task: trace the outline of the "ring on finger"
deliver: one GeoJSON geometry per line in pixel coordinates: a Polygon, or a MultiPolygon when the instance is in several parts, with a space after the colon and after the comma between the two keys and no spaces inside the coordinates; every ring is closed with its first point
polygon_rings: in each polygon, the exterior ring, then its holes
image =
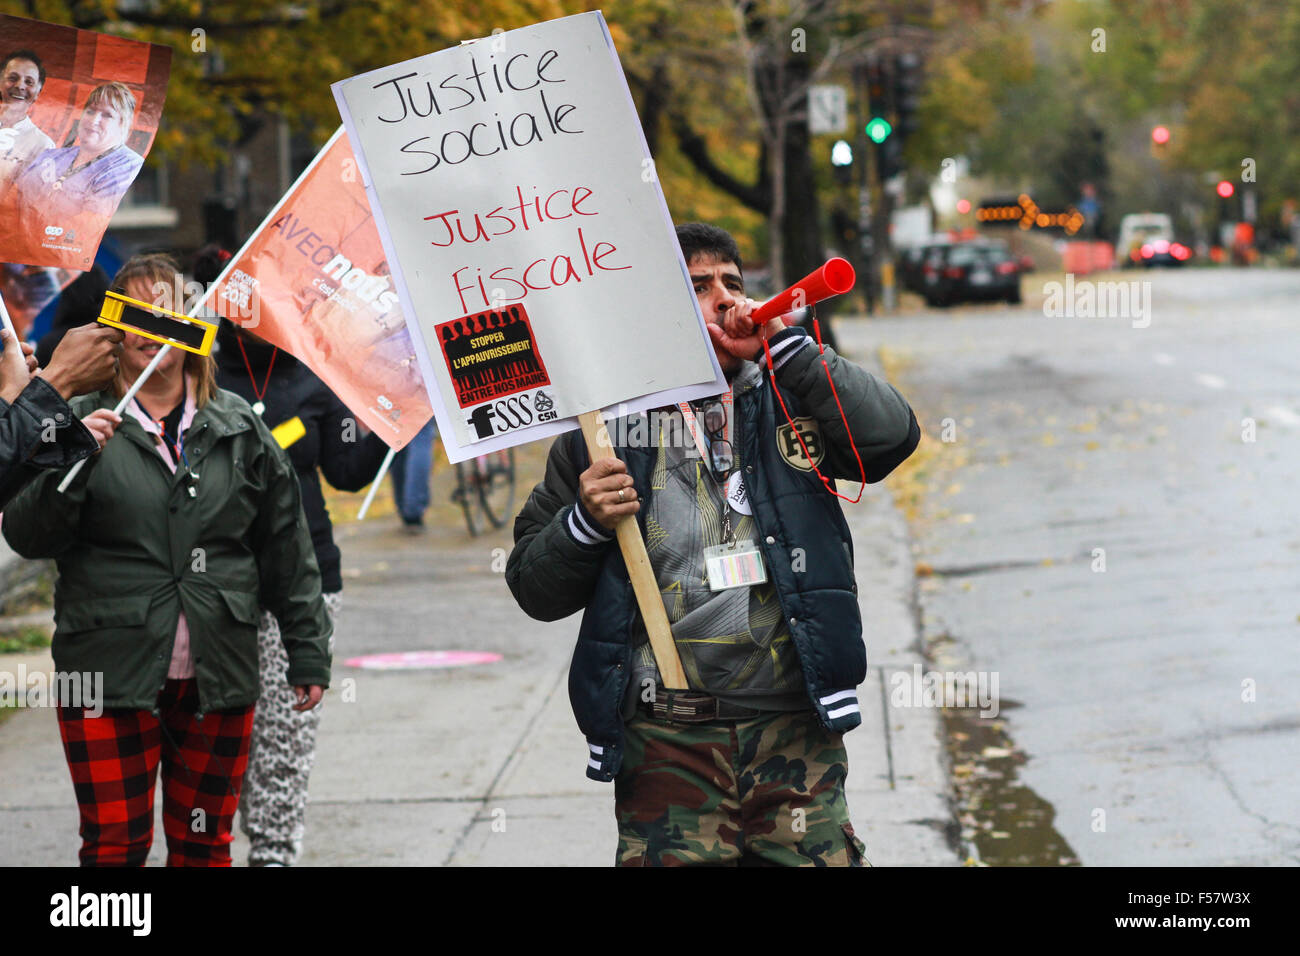
{"type": "Polygon", "coordinates": [[[625,500],[625,491],[621,487],[618,491],[618,495],[620,503],[623,503],[625,500]]]}

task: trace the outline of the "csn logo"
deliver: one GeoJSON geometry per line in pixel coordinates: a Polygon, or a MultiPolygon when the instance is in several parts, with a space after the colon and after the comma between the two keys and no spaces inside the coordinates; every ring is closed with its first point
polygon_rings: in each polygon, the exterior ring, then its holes
{"type": "Polygon", "coordinates": [[[540,390],[536,393],[534,407],[537,414],[537,421],[542,422],[554,421],[558,416],[558,413],[554,409],[554,402],[548,394],[540,390]]]}
{"type": "Polygon", "coordinates": [[[45,229],[45,234],[49,236],[58,236],[62,235],[64,231],[62,227],[54,226],[47,226],[45,229]]]}
{"type": "Polygon", "coordinates": [[[535,419],[531,396],[524,394],[503,400],[485,404],[476,408],[467,421],[475,428],[479,440],[517,428],[532,424],[535,419]]]}

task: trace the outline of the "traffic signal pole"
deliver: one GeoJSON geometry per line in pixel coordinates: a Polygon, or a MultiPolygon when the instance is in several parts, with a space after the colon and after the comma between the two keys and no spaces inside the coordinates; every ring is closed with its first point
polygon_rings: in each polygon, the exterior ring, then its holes
{"type": "MultiPolygon", "coordinates": [[[[884,188],[884,159],[886,149],[891,149],[890,138],[893,134],[892,126],[887,123],[884,139],[877,143],[872,136],[867,136],[869,160],[865,165],[867,169],[872,241],[871,274],[873,282],[880,291],[881,306],[890,312],[897,307],[894,266],[889,233],[892,209],[892,198],[884,188]]],[[[890,79],[885,75],[881,88],[884,95],[873,97],[870,76],[863,92],[864,108],[873,123],[876,117],[889,115],[889,100],[890,79]]],[[[869,61],[868,74],[873,70],[869,61]]],[[[862,124],[865,136],[866,124],[862,124]]]]}
{"type": "Polygon", "coordinates": [[[868,315],[874,315],[879,284],[879,264],[877,258],[876,225],[873,219],[873,210],[879,208],[874,200],[873,185],[876,181],[876,158],[873,146],[866,132],[866,123],[870,116],[869,80],[867,65],[860,61],[854,67],[857,95],[855,101],[858,112],[855,128],[859,147],[858,181],[857,188],[859,234],[861,238],[859,254],[866,267],[862,271],[867,281],[863,283],[868,315]]]}
{"type": "Polygon", "coordinates": [[[867,263],[868,309],[872,312],[877,291],[885,309],[896,309],[898,296],[891,232],[893,206],[903,191],[886,187],[889,182],[899,183],[905,174],[902,152],[904,140],[916,128],[923,59],[916,49],[904,44],[882,43],[880,52],[870,52],[854,66],[858,118],[857,139],[862,143],[859,179],[859,215],[863,236],[863,257],[867,263]]]}

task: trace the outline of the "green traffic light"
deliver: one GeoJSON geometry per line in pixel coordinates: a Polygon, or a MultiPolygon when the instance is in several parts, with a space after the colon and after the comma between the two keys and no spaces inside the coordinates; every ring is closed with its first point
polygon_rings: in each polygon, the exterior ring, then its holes
{"type": "Polygon", "coordinates": [[[892,131],[892,127],[890,123],[882,117],[874,117],[867,124],[865,128],[865,132],[872,141],[878,144],[882,143],[888,138],[892,131]]]}

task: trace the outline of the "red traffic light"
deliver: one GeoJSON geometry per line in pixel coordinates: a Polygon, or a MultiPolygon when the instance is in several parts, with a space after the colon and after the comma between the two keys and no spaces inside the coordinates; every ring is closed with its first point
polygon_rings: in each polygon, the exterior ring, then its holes
{"type": "Polygon", "coordinates": [[[1216,189],[1217,194],[1223,198],[1230,198],[1234,193],[1234,186],[1229,180],[1222,180],[1217,184],[1216,189]]]}
{"type": "Polygon", "coordinates": [[[956,204],[956,209],[958,213],[963,215],[968,214],[971,208],[971,204],[969,200],[963,198],[958,200],[956,204]]]}
{"type": "Polygon", "coordinates": [[[1152,129],[1151,137],[1154,143],[1162,146],[1168,143],[1170,139],[1170,132],[1168,128],[1164,126],[1157,126],[1152,129]]]}

